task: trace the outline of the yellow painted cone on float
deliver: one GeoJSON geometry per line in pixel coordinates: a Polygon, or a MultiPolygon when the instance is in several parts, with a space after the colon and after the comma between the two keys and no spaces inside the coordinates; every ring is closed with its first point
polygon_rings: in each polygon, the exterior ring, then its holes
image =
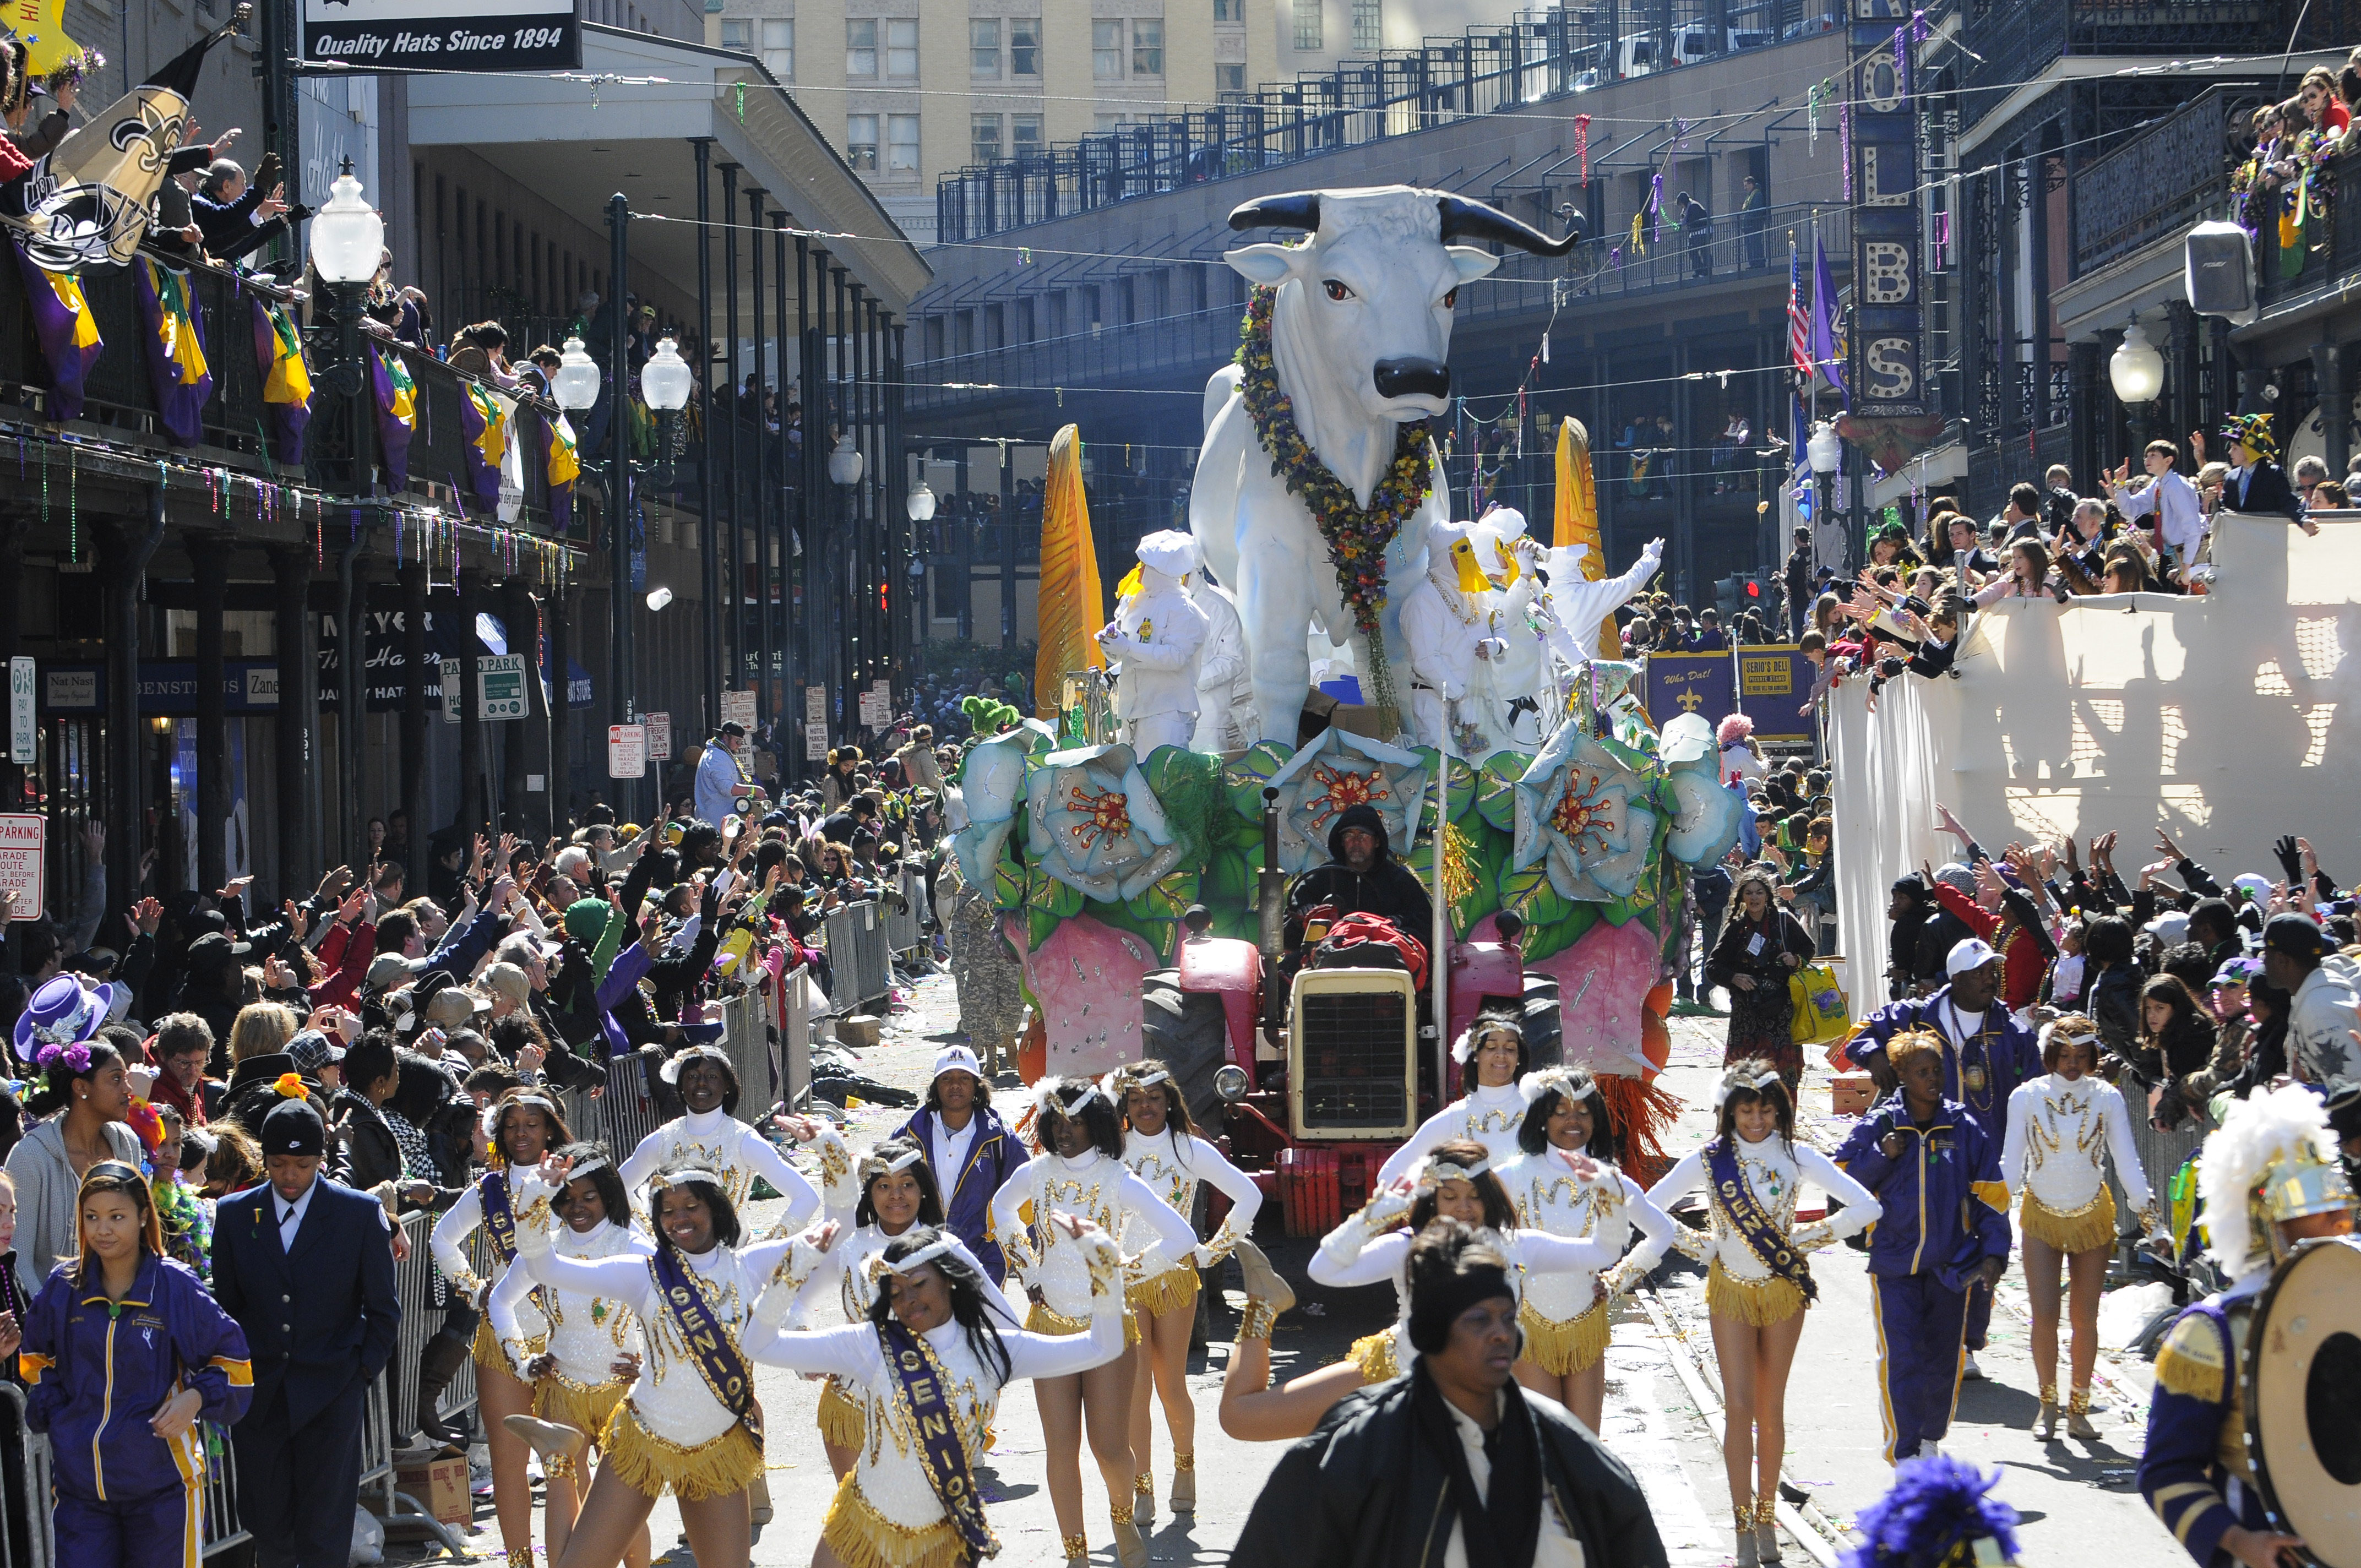
{"type": "MultiPolygon", "coordinates": [[[[1555,460],[1555,492],[1553,546],[1586,545],[1580,567],[1586,581],[1600,581],[1607,575],[1590,444],[1587,429],[1578,420],[1569,417],[1561,420],[1555,460]]],[[[1611,614],[1601,622],[1598,645],[1602,651],[1620,648],[1620,641],[1611,614]]]]}
{"type": "Polygon", "coordinates": [[[1105,667],[1105,657],[1092,635],[1106,623],[1106,611],[1080,466],[1081,444],[1077,426],[1069,423],[1052,438],[1043,506],[1038,619],[1039,634],[1035,677],[1036,717],[1053,721],[1059,717],[1062,676],[1071,670],[1105,667]]]}

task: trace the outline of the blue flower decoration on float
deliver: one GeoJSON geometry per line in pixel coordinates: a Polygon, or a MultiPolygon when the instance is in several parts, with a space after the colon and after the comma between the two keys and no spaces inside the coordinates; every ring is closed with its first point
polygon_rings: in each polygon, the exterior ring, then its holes
{"type": "Polygon", "coordinates": [[[1042,872],[1099,902],[1115,903],[1138,896],[1173,867],[1182,850],[1129,746],[1120,744],[1055,751],[1037,760],[1026,781],[1028,822],[1027,854],[1042,872]]]}
{"type": "Polygon", "coordinates": [[[1607,903],[1631,896],[1646,867],[1659,817],[1650,805],[1651,780],[1576,723],[1563,724],[1517,783],[1511,869],[1520,872],[1542,862],[1553,888],[1568,901],[1607,903]]]}
{"type": "Polygon", "coordinates": [[[1661,734],[1657,751],[1667,771],[1657,793],[1658,802],[1673,820],[1664,846],[1666,855],[1693,867],[1716,862],[1737,842],[1745,810],[1744,795],[1721,783],[1719,755],[1710,724],[1698,714],[1684,714],[1668,720],[1661,734]]]}
{"type": "Polygon", "coordinates": [[[1025,795],[1027,758],[1036,746],[1050,741],[1049,727],[1038,719],[1028,719],[971,749],[961,767],[958,807],[967,819],[952,834],[951,845],[962,879],[969,887],[989,892],[1025,795]]]}
{"type": "Polygon", "coordinates": [[[1329,861],[1328,839],[1339,816],[1355,806],[1368,806],[1378,812],[1394,859],[1402,860],[1410,847],[1422,807],[1428,779],[1426,761],[1416,751],[1331,728],[1313,739],[1269,777],[1269,785],[1278,789],[1279,867],[1292,876],[1329,861]]]}

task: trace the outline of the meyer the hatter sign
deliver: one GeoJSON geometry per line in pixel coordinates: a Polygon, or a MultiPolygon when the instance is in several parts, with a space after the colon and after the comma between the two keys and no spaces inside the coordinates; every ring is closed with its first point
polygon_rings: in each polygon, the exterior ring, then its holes
{"type": "Polygon", "coordinates": [[[575,70],[583,62],[577,0],[303,0],[302,60],[313,65],[340,65],[357,70],[386,69],[500,71],[575,70]]]}

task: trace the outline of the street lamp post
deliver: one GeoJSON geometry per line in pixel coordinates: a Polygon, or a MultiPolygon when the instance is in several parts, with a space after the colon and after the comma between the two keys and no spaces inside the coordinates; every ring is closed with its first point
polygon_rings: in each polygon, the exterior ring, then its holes
{"type": "MultiPolygon", "coordinates": [[[[610,233],[609,301],[613,325],[609,346],[608,509],[611,609],[609,723],[628,726],[636,715],[631,597],[635,588],[631,579],[631,521],[632,477],[629,461],[630,331],[627,240],[630,214],[626,196],[617,192],[609,202],[607,219],[610,233]]],[[[636,786],[618,782],[616,794],[636,795],[636,786]]]]}
{"type": "Polygon", "coordinates": [[[2164,378],[2163,354],[2150,343],[2141,323],[2135,318],[2109,361],[2109,378],[2115,395],[2125,410],[2136,460],[2144,452],[2147,437],[2149,406],[2161,392],[2164,378]]]}
{"type": "Polygon", "coordinates": [[[371,488],[372,468],[368,455],[367,367],[359,341],[365,287],[376,275],[383,249],[383,219],[368,204],[349,158],[331,187],[331,200],[313,214],[308,238],[313,268],[326,288],[325,305],[332,334],[333,353],[324,356],[319,379],[343,400],[336,445],[343,448],[345,471],[335,476],[353,495],[371,488]]]}
{"type": "Polygon", "coordinates": [[[1814,530],[1816,536],[1825,524],[1834,503],[1834,479],[1840,464],[1841,445],[1833,424],[1828,422],[1818,422],[1814,424],[1806,444],[1806,456],[1815,477],[1816,490],[1814,530]]]}
{"type": "Polygon", "coordinates": [[[924,477],[922,454],[920,474],[906,496],[906,510],[912,525],[911,554],[908,573],[911,605],[910,630],[914,660],[917,647],[926,641],[929,611],[924,533],[936,513],[938,498],[924,477]]]}

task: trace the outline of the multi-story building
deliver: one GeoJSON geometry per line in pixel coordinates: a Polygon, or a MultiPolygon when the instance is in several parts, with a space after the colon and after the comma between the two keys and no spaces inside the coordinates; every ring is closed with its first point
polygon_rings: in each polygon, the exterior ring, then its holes
{"type": "Polygon", "coordinates": [[[1242,96],[1256,85],[1391,47],[1415,47],[1422,33],[1453,31],[1511,7],[1503,0],[971,0],[957,7],[918,0],[706,0],[708,43],[753,56],[792,93],[917,244],[935,241],[938,181],[963,168],[1046,151],[1051,145],[1242,96]]]}

